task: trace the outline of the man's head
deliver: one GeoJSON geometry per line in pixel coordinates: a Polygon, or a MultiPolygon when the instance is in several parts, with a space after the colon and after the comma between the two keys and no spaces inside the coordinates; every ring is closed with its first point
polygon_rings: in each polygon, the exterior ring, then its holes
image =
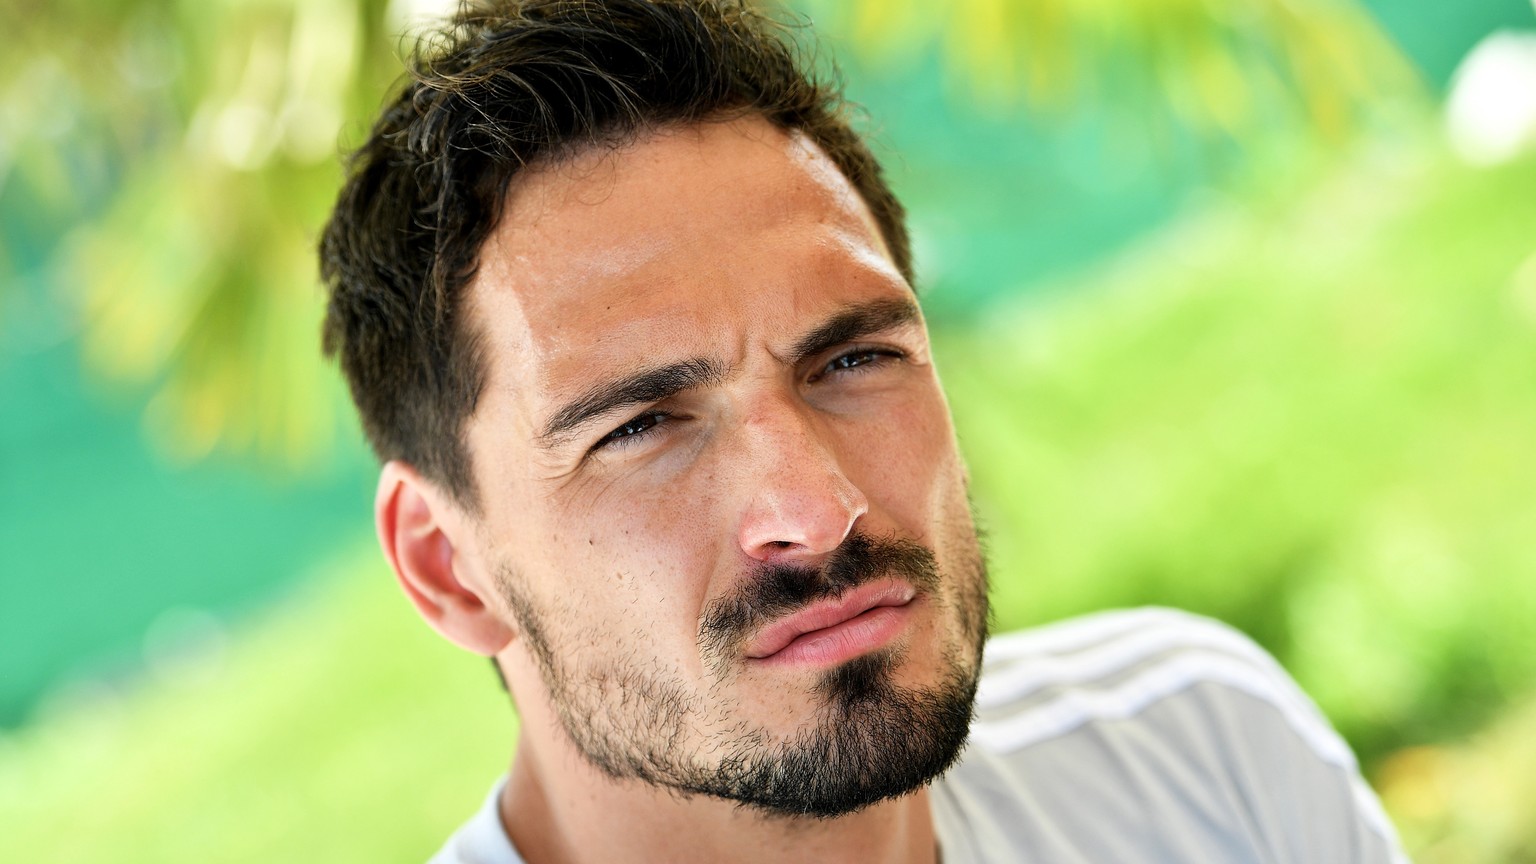
{"type": "Polygon", "coordinates": [[[918,787],[952,762],[966,735],[986,621],[985,581],[952,428],[913,291],[902,213],[830,91],[808,79],[773,24],[732,3],[511,3],[463,15],[363,146],[321,247],[332,298],[326,329],[384,465],[377,505],[380,539],[408,594],[435,628],[460,645],[499,659],[530,727],[546,717],[587,761],[616,778],[723,797],[773,812],[834,816],[918,787]]]}
{"type": "Polygon", "coordinates": [[[324,331],[325,350],[340,359],[370,441],[381,459],[404,459],[472,509],[478,499],[462,429],[484,387],[484,359],[464,311],[465,291],[477,271],[483,245],[503,212],[505,191],[513,178],[531,166],[548,165],[592,148],[617,148],[658,128],[727,117],[756,116],[783,130],[799,130],[837,166],[863,198],[897,269],[911,281],[911,262],[904,213],[885,181],[878,163],[850,124],[838,91],[805,69],[783,26],[741,2],[559,0],[555,2],[469,2],[449,26],[420,45],[408,83],[385,109],[364,145],[352,157],[352,171],[321,242],[321,273],[333,289],[324,331]]]}

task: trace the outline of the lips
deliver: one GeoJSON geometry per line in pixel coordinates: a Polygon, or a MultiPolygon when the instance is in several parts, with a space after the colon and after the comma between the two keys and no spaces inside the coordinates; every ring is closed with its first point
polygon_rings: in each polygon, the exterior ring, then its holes
{"type": "Polygon", "coordinates": [[[856,655],[872,649],[892,637],[905,620],[904,609],[914,598],[917,590],[909,583],[893,579],[883,579],[858,587],[835,599],[821,601],[765,627],[746,647],[746,655],[754,660],[788,659],[834,659],[831,655],[856,655]]]}

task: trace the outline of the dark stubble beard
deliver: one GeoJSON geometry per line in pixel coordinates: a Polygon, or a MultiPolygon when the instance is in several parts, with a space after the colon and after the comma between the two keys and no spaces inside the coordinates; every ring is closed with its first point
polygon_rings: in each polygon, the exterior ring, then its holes
{"type": "Polygon", "coordinates": [[[741,718],[719,725],[718,715],[730,716],[731,703],[707,705],[674,676],[636,657],[578,669],[551,639],[544,615],[532,607],[509,568],[499,568],[498,582],[538,666],[563,730],[589,762],[614,778],[639,780],[686,794],[702,794],[732,801],[770,815],[829,818],[855,812],[874,803],[915,791],[949,768],[962,750],[969,730],[988,615],[984,563],[972,533],[948,595],[931,550],[910,540],[851,534],[820,568],[765,566],[706,608],[697,639],[718,686],[738,668],[741,647],[763,624],[876,579],[895,577],[912,582],[921,597],[937,605],[943,622],[959,621],[960,643],[941,646],[943,672],[931,687],[903,687],[893,680],[903,654],[890,649],[868,654],[826,670],[817,684],[818,716],[789,741],[774,741],[741,718]],[[714,734],[706,746],[685,750],[691,719],[715,717],[714,734]]]}

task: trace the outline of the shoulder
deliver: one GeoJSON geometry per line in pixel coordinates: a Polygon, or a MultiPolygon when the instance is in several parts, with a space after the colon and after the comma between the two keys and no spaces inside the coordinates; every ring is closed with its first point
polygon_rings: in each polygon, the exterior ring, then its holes
{"type": "Polygon", "coordinates": [[[1218,693],[1243,693],[1280,713],[1299,737],[1329,762],[1354,768],[1354,757],[1320,712],[1272,656],[1239,630],[1216,620],[1173,609],[1152,607],[1099,613],[1030,630],[996,636],[988,643],[983,677],[978,692],[979,736],[998,749],[1015,749],[1091,721],[1133,717],[1151,705],[1199,684],[1214,685],[1218,693]]]}
{"type": "Polygon", "coordinates": [[[1007,776],[997,779],[1045,809],[1056,796],[1123,812],[1122,824],[1183,832],[1176,843],[1227,843],[1264,850],[1268,860],[1398,860],[1395,835],[1374,794],[1362,780],[1352,750],[1274,658],[1243,633],[1219,621],[1171,609],[1149,608],[1106,612],[991,639],[988,645],[972,734],[973,760],[986,762],[1007,776]],[[1038,794],[1045,784],[1055,785],[1050,795],[1038,794]],[[1215,837],[1191,838],[1204,831],[1215,837]]]}
{"type": "Polygon", "coordinates": [[[523,864],[500,822],[499,801],[502,789],[506,781],[505,776],[495,783],[480,809],[462,826],[426,864],[523,864]]]}

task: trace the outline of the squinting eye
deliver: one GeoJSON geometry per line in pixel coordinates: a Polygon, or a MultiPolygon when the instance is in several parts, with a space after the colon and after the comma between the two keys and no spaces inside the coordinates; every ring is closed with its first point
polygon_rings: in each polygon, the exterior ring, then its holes
{"type": "Polygon", "coordinates": [[[905,355],[898,351],[883,349],[861,349],[837,356],[825,365],[816,376],[817,379],[829,374],[845,371],[863,371],[863,368],[880,364],[883,360],[902,359],[905,355]]]}
{"type": "Polygon", "coordinates": [[[610,446],[625,446],[651,433],[669,415],[659,412],[651,412],[634,418],[608,433],[595,445],[594,449],[610,446]]]}
{"type": "Polygon", "coordinates": [[[864,351],[856,353],[842,355],[829,363],[826,371],[833,371],[851,368],[873,362],[877,359],[877,352],[871,351],[864,351]]]}

